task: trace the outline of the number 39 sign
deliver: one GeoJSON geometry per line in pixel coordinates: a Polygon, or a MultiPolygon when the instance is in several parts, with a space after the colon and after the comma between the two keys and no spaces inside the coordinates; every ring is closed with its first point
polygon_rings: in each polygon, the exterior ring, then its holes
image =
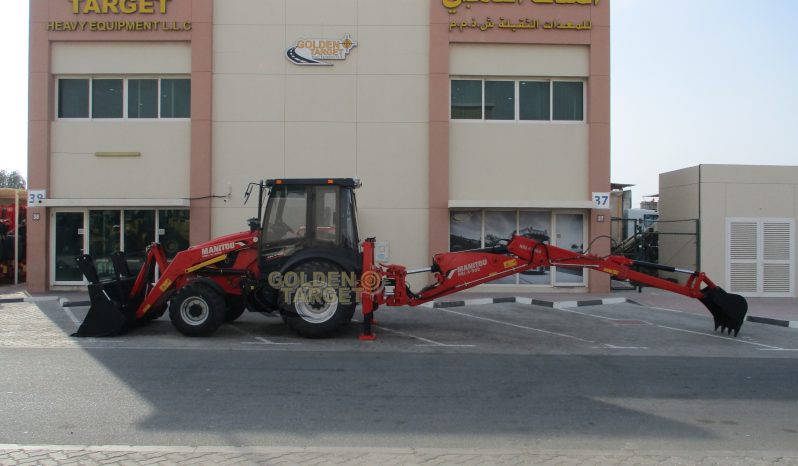
{"type": "Polygon", "coordinates": [[[610,193],[606,192],[593,192],[592,195],[593,208],[598,209],[610,209],[609,198],[610,200],[610,193]]]}
{"type": "Polygon", "coordinates": [[[28,190],[28,206],[33,207],[40,206],[46,199],[46,190],[28,190]]]}

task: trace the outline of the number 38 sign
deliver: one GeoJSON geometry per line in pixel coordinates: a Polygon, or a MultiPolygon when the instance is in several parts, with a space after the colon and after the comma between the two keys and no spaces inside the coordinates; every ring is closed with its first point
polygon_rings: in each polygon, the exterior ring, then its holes
{"type": "Polygon", "coordinates": [[[593,208],[598,209],[610,209],[609,198],[610,200],[610,193],[606,192],[593,192],[592,195],[593,208]]]}

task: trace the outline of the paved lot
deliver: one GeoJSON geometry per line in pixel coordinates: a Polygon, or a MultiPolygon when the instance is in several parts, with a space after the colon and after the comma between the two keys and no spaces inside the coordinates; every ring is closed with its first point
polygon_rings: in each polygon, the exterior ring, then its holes
{"type": "Polygon", "coordinates": [[[713,333],[710,316],[651,309],[630,304],[554,309],[515,303],[445,309],[390,309],[379,312],[378,342],[358,342],[356,324],[329,340],[304,340],[286,331],[279,318],[250,313],[210,338],[193,339],[180,336],[165,318],[126,335],[109,339],[73,339],[68,336],[85,315],[87,308],[62,309],[57,302],[0,304],[0,464],[61,462],[148,461],[155,463],[311,463],[334,460],[346,464],[403,463],[564,463],[635,464],[668,462],[672,464],[798,464],[798,330],[746,322],[738,339],[713,333]]]}

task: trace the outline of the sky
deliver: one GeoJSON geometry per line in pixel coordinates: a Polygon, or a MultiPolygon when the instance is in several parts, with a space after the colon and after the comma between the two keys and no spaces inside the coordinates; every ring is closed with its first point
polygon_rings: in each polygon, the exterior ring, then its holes
{"type": "MultiPolygon", "coordinates": [[[[798,30],[790,25],[798,15],[798,0],[611,0],[612,110],[612,182],[637,185],[632,188],[636,205],[643,196],[658,193],[658,174],[699,164],[747,164],[798,165],[798,30]]],[[[0,38],[9,67],[0,76],[0,125],[3,129],[4,150],[0,158],[0,169],[18,170],[27,177],[27,75],[28,1],[4,1],[4,17],[11,19],[0,30],[0,38]]]]}

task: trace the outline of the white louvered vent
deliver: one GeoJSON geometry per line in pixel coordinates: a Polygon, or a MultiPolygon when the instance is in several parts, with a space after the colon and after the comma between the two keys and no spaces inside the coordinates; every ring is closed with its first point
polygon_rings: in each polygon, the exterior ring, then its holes
{"type": "Polygon", "coordinates": [[[758,226],[756,222],[731,222],[730,229],[730,256],[732,260],[757,260],[758,230],[758,226]]]}
{"type": "Polygon", "coordinates": [[[792,241],[790,223],[763,223],[763,248],[764,246],[763,256],[764,260],[782,260],[786,261],[790,260],[791,246],[792,241]]]}
{"type": "Polygon", "coordinates": [[[759,280],[757,274],[758,267],[756,263],[732,263],[730,273],[730,291],[734,293],[756,293],[758,290],[758,284],[759,280]]]}
{"type": "Polygon", "coordinates": [[[763,285],[763,293],[776,293],[780,294],[785,293],[790,293],[791,289],[791,282],[790,265],[788,264],[768,264],[764,264],[763,285]]]}
{"type": "Polygon", "coordinates": [[[727,281],[730,291],[749,296],[795,297],[795,227],[793,219],[727,219],[727,281]]]}

